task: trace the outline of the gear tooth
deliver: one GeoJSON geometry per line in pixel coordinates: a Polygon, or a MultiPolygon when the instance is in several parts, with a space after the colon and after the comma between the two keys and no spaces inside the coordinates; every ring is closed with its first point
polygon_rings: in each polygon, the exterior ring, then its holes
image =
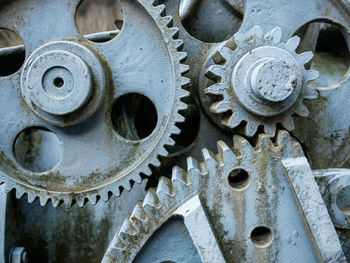
{"type": "Polygon", "coordinates": [[[10,194],[8,193],[14,189],[12,188],[14,187],[10,186],[10,184],[6,183],[5,186],[4,190],[5,194],[10,194]]]}
{"type": "Polygon", "coordinates": [[[46,196],[41,196],[39,199],[41,207],[42,206],[46,206],[46,205],[48,202],[48,197],[46,196]]]}
{"type": "Polygon", "coordinates": [[[89,201],[92,205],[96,205],[97,201],[97,196],[93,194],[89,194],[91,195],[88,195],[88,199],[89,201]]]}
{"type": "Polygon", "coordinates": [[[161,203],[163,203],[162,200],[165,200],[175,195],[174,190],[174,189],[170,180],[171,179],[169,179],[165,177],[161,177],[158,184],[156,193],[161,203]]]}
{"type": "Polygon", "coordinates": [[[197,184],[200,179],[206,172],[205,170],[203,173],[200,165],[198,161],[192,157],[188,157],[187,160],[187,165],[188,175],[192,184],[197,184]]]}
{"type": "Polygon", "coordinates": [[[180,101],[178,104],[178,109],[179,111],[186,110],[188,109],[188,105],[185,103],[180,101]]]}
{"type": "Polygon", "coordinates": [[[295,113],[302,117],[308,117],[310,113],[306,106],[300,101],[299,101],[296,106],[295,109],[295,113]]]}
{"type": "Polygon", "coordinates": [[[305,81],[307,82],[309,81],[316,80],[319,76],[319,72],[316,70],[306,70],[305,75],[304,73],[305,77],[305,81]]]}
{"type": "Polygon", "coordinates": [[[298,47],[300,42],[300,38],[297,36],[295,36],[291,38],[285,43],[285,47],[289,52],[294,53],[297,48],[298,47]]]}
{"type": "Polygon", "coordinates": [[[119,239],[127,246],[133,243],[133,240],[137,233],[137,231],[136,230],[128,219],[130,216],[129,214],[126,219],[124,221],[119,230],[118,235],[119,239]]]}
{"type": "Polygon", "coordinates": [[[245,45],[245,36],[241,33],[239,32],[237,33],[233,36],[235,43],[238,49],[239,48],[244,47],[245,45]]]}
{"type": "Polygon", "coordinates": [[[260,134],[258,138],[257,147],[261,149],[272,149],[274,147],[273,143],[268,135],[264,134],[260,134]]]}
{"type": "MultiPolygon", "coordinates": [[[[181,98],[191,97],[190,96],[190,92],[186,90],[183,88],[181,89],[180,90],[180,94],[181,92],[180,97],[181,98]]],[[[182,77],[185,79],[187,79],[186,82],[187,83],[189,83],[189,79],[187,78],[182,77]]]]}
{"type": "Polygon", "coordinates": [[[291,116],[289,115],[285,116],[284,118],[282,118],[281,122],[283,126],[286,130],[290,131],[294,130],[294,122],[291,116]]]}
{"type": "Polygon", "coordinates": [[[167,143],[168,146],[174,146],[176,144],[175,140],[170,137],[169,136],[167,143]]]}
{"type": "Polygon", "coordinates": [[[189,176],[185,170],[177,166],[174,166],[172,172],[172,181],[174,188],[175,192],[180,192],[184,185],[188,185],[190,182],[189,176]]]}
{"type": "MultiPolygon", "coordinates": [[[[99,194],[102,200],[106,202],[109,200],[108,192],[107,191],[103,189],[100,193],[101,194],[99,194]]],[[[125,188],[124,184],[123,187],[125,188]]]]}
{"type": "Polygon", "coordinates": [[[132,212],[130,219],[132,222],[136,221],[132,218],[135,218],[139,220],[140,221],[145,222],[150,219],[149,218],[146,213],[142,207],[142,202],[140,201],[138,201],[132,212]]]}
{"type": "Polygon", "coordinates": [[[176,123],[180,123],[185,121],[185,117],[180,114],[177,114],[176,117],[176,123]]]}
{"type": "Polygon", "coordinates": [[[216,58],[218,54],[220,57],[219,61],[218,59],[214,59],[214,62],[218,64],[224,63],[229,58],[232,56],[232,52],[234,52],[228,47],[224,46],[218,50],[217,53],[216,58]],[[215,62],[218,61],[219,63],[215,62]]]}
{"type": "Polygon", "coordinates": [[[245,135],[249,137],[251,137],[255,135],[258,129],[258,124],[252,121],[253,122],[248,122],[243,129],[244,136],[245,135]]]}
{"type": "Polygon", "coordinates": [[[202,148],[202,154],[205,164],[207,170],[217,169],[216,168],[218,165],[218,161],[213,153],[208,150],[209,149],[204,148],[203,150],[202,148]]]}
{"type": "Polygon", "coordinates": [[[166,26],[172,26],[173,22],[173,17],[171,16],[164,16],[163,18],[162,16],[162,20],[161,18],[163,24],[166,26]]]}
{"type": "Polygon", "coordinates": [[[187,56],[187,53],[185,52],[177,52],[177,60],[181,63],[182,63],[186,60],[187,56]]]}
{"type": "Polygon", "coordinates": [[[309,51],[305,52],[301,54],[298,55],[298,59],[300,63],[300,64],[304,65],[311,61],[314,56],[313,52],[309,51]]]}
{"type": "Polygon", "coordinates": [[[220,95],[222,94],[222,89],[223,91],[224,87],[221,83],[218,83],[214,84],[205,89],[205,94],[220,95]]]}
{"type": "Polygon", "coordinates": [[[216,102],[210,106],[209,110],[214,113],[218,113],[217,114],[226,112],[230,110],[231,110],[231,103],[228,101],[224,99],[221,101],[216,102]]]}
{"type": "Polygon", "coordinates": [[[265,35],[265,39],[270,40],[271,40],[272,44],[276,44],[281,42],[282,35],[282,31],[280,27],[275,27],[274,29],[265,35]]]}
{"type": "Polygon", "coordinates": [[[77,199],[76,200],[78,207],[83,208],[86,203],[86,199],[83,197],[77,199]]]}
{"type": "MultiPolygon", "coordinates": [[[[278,148],[282,150],[286,153],[292,153],[293,151],[293,149],[296,145],[289,133],[286,131],[279,131],[276,142],[278,148]]],[[[300,146],[298,143],[297,146],[298,144],[300,148],[300,146]]],[[[302,151],[303,150],[299,151],[302,152],[302,151]]]]}
{"type": "MultiPolygon", "coordinates": [[[[112,192],[114,196],[119,197],[121,194],[120,189],[116,187],[112,189],[111,192],[112,192]]],[[[141,175],[140,177],[138,174],[138,178],[140,178],[136,181],[134,182],[139,183],[140,183],[139,180],[142,181],[141,175]]]]}
{"type": "Polygon", "coordinates": [[[264,125],[264,132],[270,137],[274,137],[276,133],[276,126],[273,124],[268,124],[264,125]]]}
{"type": "MultiPolygon", "coordinates": [[[[166,148],[165,147],[164,145],[163,148],[162,146],[159,150],[159,153],[157,153],[161,156],[168,156],[169,154],[166,148]]],[[[154,164],[154,166],[159,167],[160,167],[161,164],[159,160],[157,158],[158,162],[157,160],[154,164]]]]}
{"type": "Polygon", "coordinates": [[[235,128],[240,125],[243,120],[236,114],[233,113],[229,115],[222,120],[222,123],[223,125],[232,129],[235,128]]]}
{"type": "Polygon", "coordinates": [[[31,193],[27,193],[28,203],[33,203],[36,198],[36,196],[35,195],[31,193]]]}
{"type": "MultiPolygon", "coordinates": [[[[181,85],[184,89],[185,88],[190,86],[190,79],[185,77],[182,77],[181,80],[181,85]]],[[[186,96],[187,97],[190,95],[186,96]]]]}
{"type": "Polygon", "coordinates": [[[254,39],[259,40],[263,38],[264,34],[262,28],[259,26],[255,26],[251,29],[253,30],[249,33],[248,34],[249,37],[250,35],[253,36],[254,39]]]}
{"type": "Polygon", "coordinates": [[[63,201],[67,208],[71,208],[72,206],[73,201],[71,196],[65,195],[63,199],[63,201]]]}
{"type": "Polygon", "coordinates": [[[219,161],[222,163],[237,163],[238,161],[237,157],[225,142],[221,141],[218,141],[217,144],[218,151],[218,155],[221,160],[219,161]]]}
{"type": "Polygon", "coordinates": [[[310,100],[317,99],[319,95],[317,91],[310,87],[306,87],[304,90],[304,99],[306,100],[310,100]]]}
{"type": "Polygon", "coordinates": [[[104,257],[102,263],[108,263],[115,262],[115,259],[120,258],[122,258],[124,250],[126,249],[126,246],[120,241],[119,240],[119,245],[114,247],[110,247],[108,250],[107,254],[104,257]],[[123,246],[123,248],[120,247],[123,246]]]}
{"type": "Polygon", "coordinates": [[[179,29],[176,27],[171,27],[173,28],[169,28],[169,34],[170,34],[172,38],[177,38],[179,33],[179,29]]]}
{"type": "Polygon", "coordinates": [[[234,150],[237,151],[240,156],[249,156],[253,155],[254,150],[251,144],[244,138],[242,136],[234,135],[233,140],[234,146],[234,150]]]}
{"type": "Polygon", "coordinates": [[[63,202],[55,197],[51,197],[51,201],[54,208],[58,208],[62,203],[63,202]]]}
{"type": "Polygon", "coordinates": [[[187,74],[185,73],[189,72],[189,66],[185,64],[180,64],[179,66],[181,74],[187,74]]]}
{"type": "Polygon", "coordinates": [[[156,193],[155,189],[152,188],[148,190],[143,202],[142,207],[149,217],[153,217],[156,211],[161,207],[160,202],[156,193]]]}
{"type": "Polygon", "coordinates": [[[143,173],[147,176],[151,176],[152,172],[151,168],[147,166],[148,167],[146,167],[142,170],[142,174],[143,173]]]}
{"type": "Polygon", "coordinates": [[[155,6],[154,5],[154,9],[157,14],[164,17],[165,15],[166,6],[163,4],[155,6]]]}
{"type": "MultiPolygon", "coordinates": [[[[130,181],[126,181],[124,185],[123,183],[123,186],[126,191],[130,192],[132,188],[131,182],[130,181]]],[[[108,200],[106,201],[108,201],[110,196],[107,194],[108,198],[108,200]]]]}
{"type": "Polygon", "coordinates": [[[208,78],[217,82],[221,81],[223,74],[224,76],[225,68],[223,66],[219,65],[213,65],[209,67],[205,75],[208,78]]]}
{"type": "Polygon", "coordinates": [[[179,39],[174,39],[176,40],[173,40],[175,44],[175,49],[178,51],[182,50],[184,45],[184,44],[183,40],[179,39]]]}
{"type": "Polygon", "coordinates": [[[23,187],[17,187],[16,190],[16,197],[17,199],[21,199],[25,193],[25,191],[21,188],[23,187]]]}

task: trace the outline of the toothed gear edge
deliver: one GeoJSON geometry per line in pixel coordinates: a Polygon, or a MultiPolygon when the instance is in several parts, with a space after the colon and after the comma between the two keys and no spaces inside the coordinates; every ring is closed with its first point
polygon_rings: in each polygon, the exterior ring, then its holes
{"type": "MultiPolygon", "coordinates": [[[[277,136],[277,143],[274,145],[267,135],[259,135],[259,139],[256,147],[252,147],[247,140],[239,136],[234,136],[234,146],[232,150],[224,142],[218,142],[218,154],[215,155],[204,148],[203,153],[204,162],[199,163],[194,159],[190,157],[187,161],[188,170],[184,170],[178,167],[173,167],[172,180],[162,177],[159,182],[157,189],[149,189],[143,202],[139,201],[132,212],[126,218],[124,222],[118,230],[107,251],[102,261],[103,263],[120,262],[132,262],[138,253],[155,231],[161,227],[167,220],[176,215],[179,208],[189,200],[198,195],[204,207],[209,206],[217,207],[210,197],[215,198],[212,193],[208,196],[200,191],[209,193],[208,189],[204,190],[206,185],[217,183],[228,178],[222,178],[221,173],[225,174],[233,169],[241,168],[253,172],[271,166],[275,168],[281,165],[281,160],[299,158],[303,158],[302,150],[300,145],[294,141],[286,131],[280,131],[277,136]],[[254,161],[255,158],[264,158],[261,164],[258,159],[254,161]]],[[[343,257],[339,244],[338,250],[331,256],[342,260],[343,257]]],[[[256,179],[251,179],[250,184],[255,184],[258,192],[264,191],[258,189],[265,188],[258,183],[256,179]]],[[[235,193],[237,201],[245,198],[238,193],[244,193],[240,190],[235,193]]],[[[237,245],[231,244],[230,251],[241,251],[237,245]]],[[[219,194],[224,198],[231,200],[232,196],[228,196],[225,191],[219,194]]],[[[338,238],[334,229],[334,231],[330,234],[331,238],[338,238]]],[[[291,229],[286,231],[295,231],[297,222],[291,229]]],[[[221,219],[217,219],[221,222],[213,223],[217,226],[222,224],[221,219]]],[[[226,231],[220,228],[223,233],[226,233],[224,239],[228,237],[226,231]]],[[[283,236],[287,233],[276,233],[277,236],[283,236]]],[[[246,258],[246,262],[252,262],[253,259],[246,258]]],[[[236,223],[243,224],[240,220],[236,218],[236,223]]],[[[293,196],[293,192],[291,188],[289,194],[293,196]]],[[[248,238],[243,234],[242,239],[248,238]]],[[[264,179],[267,180],[280,180],[278,179],[264,179]]],[[[216,184],[211,187],[219,187],[216,184]]],[[[298,223],[304,227],[304,223],[298,223]]],[[[260,216],[264,219],[264,214],[260,216]]],[[[274,250],[269,253],[274,254],[274,250]]],[[[257,205],[253,203],[253,207],[257,205]]],[[[303,218],[301,214],[299,218],[303,218]]],[[[290,249],[289,245],[286,249],[290,249]]],[[[210,214],[213,212],[206,212],[210,214]]]]}
{"type": "Polygon", "coordinates": [[[103,185],[94,189],[72,193],[47,191],[41,188],[30,185],[26,185],[22,182],[17,181],[0,171],[0,184],[5,184],[5,192],[8,193],[12,190],[16,190],[16,198],[20,198],[27,194],[29,204],[39,197],[40,205],[44,206],[51,200],[53,207],[57,207],[63,202],[67,207],[71,207],[75,201],[81,208],[89,201],[94,205],[101,199],[107,202],[112,194],[120,197],[120,186],[129,192],[132,187],[132,181],[136,183],[141,183],[142,179],[140,175],[142,173],[148,176],[151,175],[150,165],[156,166],[160,166],[159,156],[166,156],[168,153],[165,146],[175,144],[174,140],[170,137],[173,134],[180,134],[180,129],[175,125],[184,121],[184,117],[179,113],[188,107],[181,99],[189,96],[189,92],[184,89],[191,81],[183,76],[189,70],[189,66],[182,63],[187,57],[186,52],[180,52],[183,46],[183,41],[178,39],[178,28],[172,26],[173,17],[165,15],[165,5],[157,5],[158,0],[136,0],[147,12],[154,21],[160,31],[167,46],[169,56],[172,63],[172,67],[174,82],[174,90],[173,109],[169,116],[162,134],[153,150],[153,156],[149,156],[135,169],[129,174],[110,184],[103,185]]]}
{"type": "MultiPolygon", "coordinates": [[[[313,56],[312,52],[306,52],[298,55],[295,51],[299,44],[300,39],[296,35],[285,43],[281,42],[282,31],[278,26],[264,36],[261,27],[257,26],[244,35],[240,32],[214,50],[211,56],[209,56],[203,66],[201,73],[201,83],[199,91],[202,104],[205,111],[219,126],[225,129],[233,129],[240,125],[242,122],[246,122],[242,132],[245,136],[251,136],[255,135],[259,126],[264,126],[264,132],[271,137],[275,135],[277,123],[281,123],[287,131],[291,131],[295,128],[292,116],[295,113],[303,117],[307,117],[310,113],[302,102],[305,99],[315,99],[319,95],[316,91],[306,85],[308,81],[315,80],[318,76],[318,72],[313,70],[306,70],[304,65],[310,61],[313,56]],[[262,107],[266,105],[277,108],[288,100],[294,96],[294,103],[290,103],[283,111],[278,113],[271,111],[273,114],[269,116],[260,116],[247,110],[234,92],[234,89],[238,86],[232,87],[234,79],[233,72],[244,57],[249,55],[254,56],[254,51],[263,48],[268,49],[270,48],[281,49],[293,57],[299,65],[302,77],[302,83],[299,88],[298,92],[296,87],[290,96],[280,103],[273,103],[262,100],[262,104],[258,101],[255,103],[263,105],[262,107]],[[214,82],[214,84],[209,84],[208,78],[214,82]]],[[[254,91],[248,91],[252,93],[245,96],[252,100],[251,95],[254,91]]],[[[264,59],[271,59],[271,56],[264,59]]],[[[238,80],[242,83],[245,80],[238,80]]]]}

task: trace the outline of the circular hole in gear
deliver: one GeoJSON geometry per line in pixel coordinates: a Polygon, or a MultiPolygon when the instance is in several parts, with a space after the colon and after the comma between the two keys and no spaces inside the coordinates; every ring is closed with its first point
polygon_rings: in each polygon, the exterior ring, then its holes
{"type": "Polygon", "coordinates": [[[215,43],[223,41],[227,39],[237,32],[242,24],[244,7],[244,0],[181,0],[179,8],[180,16],[183,26],[190,35],[206,43],[215,43]]]}
{"type": "Polygon", "coordinates": [[[296,33],[301,39],[301,43],[297,51],[299,53],[311,50],[315,50],[313,60],[305,67],[319,71],[320,75],[316,80],[309,82],[310,87],[329,87],[343,79],[349,69],[350,61],[350,54],[348,44],[346,38],[350,39],[348,33],[339,26],[325,22],[311,22],[301,27],[296,33]]]}
{"type": "Polygon", "coordinates": [[[25,60],[25,48],[22,40],[18,34],[12,31],[5,29],[0,29],[0,77],[3,77],[11,75],[17,72],[22,66],[25,60]]]}
{"type": "Polygon", "coordinates": [[[62,78],[58,77],[54,79],[54,85],[58,88],[62,88],[64,85],[64,80],[62,78]]]}
{"type": "Polygon", "coordinates": [[[149,136],[153,131],[156,127],[158,119],[157,111],[154,105],[151,100],[144,96],[140,94],[134,93],[130,93],[124,95],[120,97],[114,102],[111,116],[114,129],[117,133],[126,139],[134,141],[140,140],[145,138],[149,136]]]}
{"type": "Polygon", "coordinates": [[[77,10],[76,17],[76,24],[78,31],[88,39],[94,42],[99,42],[101,43],[109,41],[117,36],[123,25],[123,16],[119,0],[83,0],[80,4],[77,10]]]}
{"type": "Polygon", "coordinates": [[[270,245],[273,239],[273,236],[271,231],[269,228],[262,226],[258,226],[260,227],[257,227],[252,231],[250,236],[251,240],[256,247],[264,248],[270,245]]]}
{"type": "Polygon", "coordinates": [[[40,173],[48,171],[54,168],[59,162],[62,156],[62,150],[61,143],[56,134],[44,128],[27,128],[20,133],[15,140],[14,145],[14,154],[17,161],[22,167],[32,172],[40,173]]]}
{"type": "Polygon", "coordinates": [[[248,172],[243,169],[235,169],[229,173],[228,180],[229,184],[233,189],[238,190],[243,190],[247,188],[249,184],[250,180],[250,178],[248,172]]]}
{"type": "Polygon", "coordinates": [[[339,209],[345,213],[350,213],[350,186],[344,186],[337,195],[336,199],[336,203],[339,209]]]}

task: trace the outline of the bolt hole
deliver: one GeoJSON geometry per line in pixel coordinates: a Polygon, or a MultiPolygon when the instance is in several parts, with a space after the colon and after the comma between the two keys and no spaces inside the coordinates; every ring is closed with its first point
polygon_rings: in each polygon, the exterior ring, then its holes
{"type": "Polygon", "coordinates": [[[263,248],[268,246],[271,244],[273,237],[271,230],[269,228],[262,226],[258,226],[260,227],[257,227],[252,231],[250,236],[251,240],[256,247],[258,247],[263,248]]]}
{"type": "Polygon", "coordinates": [[[19,35],[12,31],[5,29],[0,29],[0,77],[3,77],[11,75],[17,72],[22,66],[25,60],[25,50],[23,42],[19,35]]]}
{"type": "Polygon", "coordinates": [[[229,173],[228,180],[229,184],[233,189],[238,190],[243,190],[247,188],[249,184],[250,178],[248,172],[243,169],[235,169],[229,173]]]}
{"type": "Polygon", "coordinates": [[[144,96],[140,94],[134,93],[129,93],[118,98],[115,102],[112,109],[112,116],[111,116],[114,129],[117,133],[126,139],[134,141],[140,140],[145,138],[149,136],[153,131],[156,127],[158,119],[157,112],[155,107],[151,100],[144,96]]]}
{"type": "Polygon", "coordinates": [[[54,85],[58,88],[62,88],[64,85],[64,80],[62,78],[58,77],[54,79],[54,85]]]}
{"type": "Polygon", "coordinates": [[[115,37],[119,32],[122,28],[123,24],[123,16],[120,4],[120,0],[83,0],[77,9],[76,18],[76,24],[78,31],[82,34],[88,39],[92,41],[101,43],[109,41],[115,37]]]}
{"type": "Polygon", "coordinates": [[[57,165],[61,158],[62,154],[61,142],[59,140],[56,134],[44,128],[27,128],[19,134],[15,140],[14,145],[14,154],[16,159],[21,166],[29,171],[39,173],[48,171],[52,169],[57,165]]]}
{"type": "Polygon", "coordinates": [[[336,199],[336,203],[338,207],[342,212],[346,213],[350,213],[350,186],[346,186],[341,189],[341,190],[337,195],[336,199]]]}

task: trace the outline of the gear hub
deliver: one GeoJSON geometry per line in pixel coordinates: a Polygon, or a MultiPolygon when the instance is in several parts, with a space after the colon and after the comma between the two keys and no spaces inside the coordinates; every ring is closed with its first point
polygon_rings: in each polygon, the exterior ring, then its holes
{"type": "Polygon", "coordinates": [[[255,27],[246,34],[238,33],[231,39],[216,49],[212,55],[208,57],[202,68],[200,86],[205,88],[199,90],[201,101],[205,111],[218,125],[225,129],[243,128],[242,133],[248,136],[255,135],[259,126],[263,126],[266,133],[273,137],[276,131],[276,124],[280,123],[289,131],[293,130],[294,124],[291,116],[295,113],[304,117],[308,116],[309,112],[302,102],[305,99],[313,99],[317,97],[317,92],[306,86],[307,82],[318,77],[318,72],[305,69],[304,65],[312,59],[313,54],[309,51],[298,55],[295,51],[299,44],[299,37],[293,37],[286,43],[281,43],[281,28],[276,28],[264,36],[261,27],[255,27]]]}

